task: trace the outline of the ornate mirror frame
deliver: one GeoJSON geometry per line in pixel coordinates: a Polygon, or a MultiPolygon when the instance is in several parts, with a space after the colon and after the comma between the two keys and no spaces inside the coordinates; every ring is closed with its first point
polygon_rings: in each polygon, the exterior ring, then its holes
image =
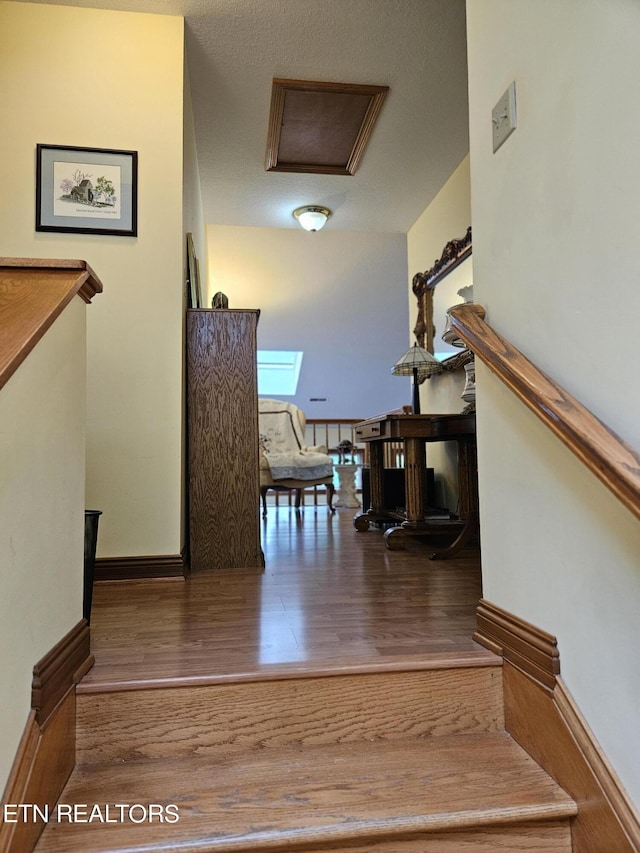
{"type": "MultiPolygon", "coordinates": [[[[472,254],[472,229],[470,225],[462,238],[449,241],[445,246],[441,255],[432,268],[422,273],[417,273],[412,279],[412,289],[418,301],[418,314],[414,331],[418,344],[432,353],[434,352],[434,341],[435,329],[433,319],[433,290],[451,271],[472,254]]],[[[461,367],[468,361],[471,354],[465,351],[459,355],[453,356],[443,362],[443,367],[451,370],[461,367]]]]}

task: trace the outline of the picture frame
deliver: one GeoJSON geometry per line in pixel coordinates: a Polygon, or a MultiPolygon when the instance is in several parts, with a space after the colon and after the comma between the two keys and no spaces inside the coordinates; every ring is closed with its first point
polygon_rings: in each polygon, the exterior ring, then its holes
{"type": "Polygon", "coordinates": [[[38,144],[36,151],[36,231],[109,235],[137,237],[137,208],[138,152],[134,151],[44,144],[38,144]]]}
{"type": "MultiPolygon", "coordinates": [[[[417,298],[418,312],[414,334],[419,345],[434,354],[434,340],[436,331],[434,321],[434,291],[437,285],[472,255],[472,229],[470,225],[462,238],[449,241],[445,246],[440,257],[428,271],[416,273],[412,281],[412,291],[417,298]]],[[[444,332],[444,322],[439,321],[439,333],[444,332]]]]}
{"type": "Polygon", "coordinates": [[[200,286],[199,263],[195,253],[195,249],[192,232],[186,233],[187,245],[187,285],[188,307],[197,309],[202,307],[202,299],[200,286]]]}

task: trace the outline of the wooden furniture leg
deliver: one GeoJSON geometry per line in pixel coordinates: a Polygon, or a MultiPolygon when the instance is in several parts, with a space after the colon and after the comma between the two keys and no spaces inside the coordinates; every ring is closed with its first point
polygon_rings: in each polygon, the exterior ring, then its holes
{"type": "Polygon", "coordinates": [[[406,519],[398,526],[385,531],[384,538],[386,547],[392,550],[402,550],[405,546],[406,535],[419,529],[424,530],[424,521],[426,486],[426,455],[424,438],[408,437],[404,441],[405,451],[405,485],[406,519]]]}
{"type": "Polygon", "coordinates": [[[359,513],[354,517],[353,524],[357,531],[364,532],[369,529],[370,521],[382,520],[388,518],[385,509],[384,486],[384,446],[382,442],[370,442],[369,447],[370,477],[370,494],[371,506],[367,511],[359,513]]]}
{"type": "Polygon", "coordinates": [[[465,523],[458,537],[446,548],[429,555],[430,560],[448,559],[454,556],[471,541],[479,535],[479,506],[477,468],[477,447],[475,437],[466,437],[457,439],[458,449],[459,517],[465,523]]]}
{"type": "Polygon", "coordinates": [[[402,523],[405,528],[413,527],[424,522],[425,504],[426,458],[425,443],[422,438],[405,438],[405,461],[406,521],[402,523]]]}

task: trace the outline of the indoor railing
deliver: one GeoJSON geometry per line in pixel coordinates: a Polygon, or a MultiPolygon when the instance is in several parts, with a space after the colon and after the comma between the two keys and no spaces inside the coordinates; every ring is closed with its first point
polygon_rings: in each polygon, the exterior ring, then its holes
{"type": "MultiPolygon", "coordinates": [[[[340,460],[338,446],[344,440],[350,441],[354,448],[353,452],[345,455],[354,462],[365,466],[369,464],[369,444],[358,444],[354,426],[365,418],[353,418],[351,419],[307,419],[306,441],[309,446],[320,445],[325,445],[336,463],[340,460]]],[[[404,443],[391,441],[384,444],[384,467],[397,468],[404,468],[404,443]]]]}
{"type": "MultiPolygon", "coordinates": [[[[362,495],[362,480],[361,471],[363,466],[368,466],[369,447],[365,444],[358,444],[354,426],[365,418],[358,418],[327,419],[307,418],[306,423],[305,440],[308,447],[323,445],[328,448],[328,453],[337,465],[341,460],[357,465],[356,482],[356,493],[362,495]],[[354,449],[342,454],[338,446],[344,441],[350,441],[354,449]]],[[[384,447],[384,465],[388,468],[404,468],[404,448],[402,442],[387,442],[384,447]]],[[[312,486],[303,492],[303,502],[314,506],[326,504],[326,490],[324,486],[312,486]]],[[[276,492],[268,494],[269,503],[275,506],[293,506],[295,497],[293,492],[276,492]]],[[[334,485],[338,486],[337,476],[334,475],[334,485]]]]}
{"type": "Polygon", "coordinates": [[[474,304],[463,304],[450,309],[451,325],[468,348],[549,428],[636,517],[640,518],[640,454],[560,386],[541,371],[507,340],[495,332],[484,320],[485,312],[482,306],[474,304]]]}

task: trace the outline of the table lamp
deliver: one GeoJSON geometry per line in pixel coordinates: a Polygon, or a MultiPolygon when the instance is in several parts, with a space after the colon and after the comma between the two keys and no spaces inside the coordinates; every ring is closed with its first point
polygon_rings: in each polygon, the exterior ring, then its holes
{"type": "Polygon", "coordinates": [[[442,372],[443,368],[440,362],[429,352],[415,343],[395,364],[392,370],[392,375],[413,376],[413,414],[420,414],[419,383],[420,379],[442,372]]]}

